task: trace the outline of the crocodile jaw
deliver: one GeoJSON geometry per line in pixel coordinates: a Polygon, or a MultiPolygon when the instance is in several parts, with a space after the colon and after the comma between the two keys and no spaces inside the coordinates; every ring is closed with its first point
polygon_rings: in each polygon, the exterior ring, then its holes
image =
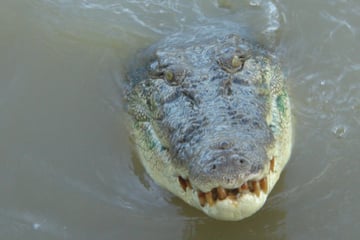
{"type": "MultiPolygon", "coordinates": [[[[264,177],[267,179],[267,183],[266,190],[261,189],[257,192],[245,190],[244,193],[239,193],[234,197],[228,197],[222,200],[218,200],[213,203],[213,205],[206,203],[204,206],[199,199],[198,191],[188,188],[184,191],[175,186],[177,194],[174,192],[172,192],[181,198],[186,202],[191,205],[201,210],[208,215],[216,219],[222,220],[235,221],[241,220],[252,215],[258,211],[265,203],[271,191],[277,182],[290,154],[290,146],[285,155],[283,151],[283,157],[278,157],[275,163],[273,170],[268,172],[268,174],[264,177]]],[[[176,182],[172,182],[171,185],[176,185],[176,182]]]]}
{"type": "MultiPolygon", "coordinates": [[[[291,117],[289,112],[287,116],[288,123],[283,129],[281,136],[274,150],[275,163],[272,170],[270,165],[268,166],[269,172],[263,177],[267,177],[267,191],[262,191],[258,194],[251,192],[240,194],[235,198],[226,198],[220,201],[215,201],[215,203],[211,205],[207,203],[204,206],[199,199],[198,191],[189,187],[184,188],[179,181],[179,174],[177,169],[167,162],[160,161],[156,164],[150,159],[169,159],[169,156],[165,153],[160,153],[160,151],[144,151],[146,148],[146,141],[137,141],[137,152],[140,159],[147,172],[156,183],[163,187],[182,199],[190,205],[202,211],[209,216],[219,220],[236,221],[241,220],[254,214],[263,206],[272,189],[273,189],[291,155],[292,141],[291,117]],[[162,171],[165,168],[167,172],[162,171]]],[[[143,134],[142,132],[134,129],[132,139],[139,139],[143,134]]],[[[151,126],[146,123],[143,123],[142,129],[152,130],[151,126]]]]}

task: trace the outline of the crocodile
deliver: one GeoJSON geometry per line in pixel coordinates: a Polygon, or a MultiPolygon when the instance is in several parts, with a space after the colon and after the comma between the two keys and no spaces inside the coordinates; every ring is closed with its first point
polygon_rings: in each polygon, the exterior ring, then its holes
{"type": "Polygon", "coordinates": [[[260,44],[245,38],[236,33],[227,33],[223,35],[208,36],[194,33],[186,35],[180,34],[171,35],[140,52],[132,63],[127,75],[126,104],[131,121],[130,134],[138,155],[146,171],[155,182],[182,199],[187,203],[215,219],[235,221],[251,216],[263,206],[269,194],[278,180],[291,154],[292,138],[291,109],[283,72],[275,54],[260,44]]]}

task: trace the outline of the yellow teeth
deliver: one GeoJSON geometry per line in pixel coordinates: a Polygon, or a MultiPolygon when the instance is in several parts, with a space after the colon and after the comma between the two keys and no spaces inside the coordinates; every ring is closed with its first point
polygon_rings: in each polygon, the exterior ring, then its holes
{"type": "MultiPolygon", "coordinates": [[[[267,176],[259,180],[250,180],[242,184],[240,187],[232,189],[227,189],[220,186],[215,188],[208,192],[203,192],[199,190],[196,190],[200,205],[203,207],[207,204],[210,206],[213,206],[217,200],[221,201],[225,199],[235,200],[239,197],[244,194],[250,193],[255,195],[258,197],[260,196],[261,192],[268,193],[269,186],[268,185],[268,181],[267,176]]],[[[187,188],[192,189],[192,186],[190,181],[179,176],[178,179],[180,187],[186,192],[187,188]]],[[[269,173],[274,172],[275,166],[275,159],[274,157],[270,160],[270,164],[269,173]]]]}
{"type": "Polygon", "coordinates": [[[275,168],[275,158],[273,157],[270,161],[270,171],[273,172],[275,168]]]}
{"type": "Polygon", "coordinates": [[[183,190],[186,191],[187,185],[187,181],[181,177],[179,175],[178,180],[180,185],[183,190]]]}
{"type": "MultiPolygon", "coordinates": [[[[221,201],[227,198],[228,199],[235,200],[243,194],[249,193],[254,194],[258,197],[260,196],[261,192],[268,193],[268,185],[267,176],[257,181],[251,180],[243,184],[239,187],[234,189],[228,189],[221,187],[215,188],[208,192],[204,192],[197,190],[198,199],[201,206],[205,206],[207,203],[209,206],[213,206],[217,200],[221,201]]],[[[181,188],[186,192],[187,188],[192,189],[189,180],[178,177],[181,188]]]]}
{"type": "Polygon", "coordinates": [[[199,202],[202,207],[204,207],[206,203],[207,202],[205,197],[205,193],[198,191],[198,196],[199,202]]]}
{"type": "Polygon", "coordinates": [[[217,187],[217,191],[218,199],[220,200],[224,200],[227,196],[226,190],[222,187],[217,187]]]}
{"type": "Polygon", "coordinates": [[[265,193],[269,192],[268,191],[268,184],[267,177],[264,178],[259,181],[261,190],[265,193]]]}
{"type": "Polygon", "coordinates": [[[254,181],[252,182],[253,186],[254,192],[258,198],[260,195],[260,188],[259,181],[254,181]]]}
{"type": "Polygon", "coordinates": [[[239,189],[239,191],[246,190],[248,190],[248,185],[249,184],[245,183],[244,184],[243,183],[239,189]]]}
{"type": "Polygon", "coordinates": [[[186,188],[192,189],[192,187],[190,181],[187,179],[185,179],[180,176],[179,175],[178,180],[180,185],[183,190],[186,191],[186,188]]]}
{"type": "Polygon", "coordinates": [[[206,191],[205,196],[206,201],[210,206],[214,205],[215,202],[213,201],[217,199],[212,198],[214,197],[211,191],[207,192],[206,191]]]}

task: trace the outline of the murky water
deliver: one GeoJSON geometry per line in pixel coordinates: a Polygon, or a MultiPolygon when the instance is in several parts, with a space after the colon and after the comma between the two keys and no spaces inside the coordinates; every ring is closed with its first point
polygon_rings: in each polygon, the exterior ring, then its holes
{"type": "Polygon", "coordinates": [[[0,239],[242,239],[356,239],[360,234],[360,192],[357,188],[360,184],[360,80],[360,2],[354,0],[302,1],[222,0],[167,1],[161,0],[138,1],[132,0],[35,0],[31,1],[2,0],[0,6],[0,239]],[[239,222],[223,222],[210,219],[155,185],[144,172],[133,154],[123,122],[125,118],[120,97],[124,71],[127,61],[136,51],[173,32],[185,30],[195,25],[222,27],[231,27],[266,44],[279,54],[288,76],[288,83],[291,94],[295,121],[295,143],[292,157],[280,181],[263,209],[254,216],[239,222]]]}

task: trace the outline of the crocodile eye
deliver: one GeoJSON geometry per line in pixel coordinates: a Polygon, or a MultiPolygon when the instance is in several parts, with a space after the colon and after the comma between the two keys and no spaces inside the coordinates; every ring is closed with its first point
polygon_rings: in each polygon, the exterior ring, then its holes
{"type": "Polygon", "coordinates": [[[243,63],[243,59],[241,59],[238,55],[234,55],[232,59],[231,64],[233,68],[237,68],[241,66],[243,63]]]}
{"type": "Polygon", "coordinates": [[[171,70],[166,70],[164,73],[164,77],[165,79],[170,85],[175,86],[175,85],[179,85],[180,81],[179,81],[180,79],[176,72],[175,72],[171,70]]]}
{"type": "Polygon", "coordinates": [[[188,74],[188,72],[183,67],[179,66],[171,66],[171,67],[167,69],[163,72],[163,76],[166,81],[171,85],[173,86],[176,85],[180,85],[184,80],[188,74]]]}
{"type": "Polygon", "coordinates": [[[216,143],[211,146],[214,149],[225,150],[230,148],[234,145],[233,142],[225,140],[221,141],[220,141],[216,143]]]}
{"type": "Polygon", "coordinates": [[[172,71],[166,71],[164,74],[166,80],[171,83],[172,82],[174,81],[174,75],[172,71]]]}

